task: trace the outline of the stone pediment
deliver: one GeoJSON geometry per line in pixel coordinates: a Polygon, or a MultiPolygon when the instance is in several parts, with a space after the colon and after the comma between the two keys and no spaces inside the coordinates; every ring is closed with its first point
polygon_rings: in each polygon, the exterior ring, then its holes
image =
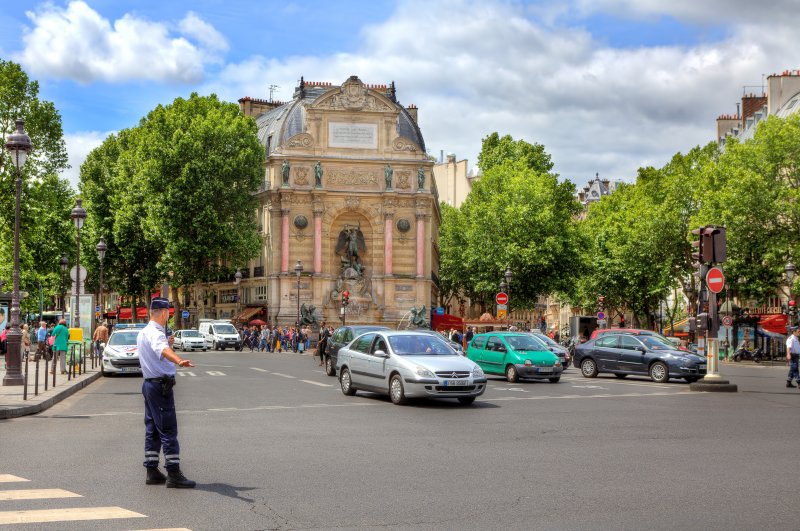
{"type": "Polygon", "coordinates": [[[350,111],[389,112],[397,111],[397,107],[386,97],[370,89],[356,76],[352,76],[339,87],[331,90],[321,96],[311,105],[311,109],[350,111]]]}

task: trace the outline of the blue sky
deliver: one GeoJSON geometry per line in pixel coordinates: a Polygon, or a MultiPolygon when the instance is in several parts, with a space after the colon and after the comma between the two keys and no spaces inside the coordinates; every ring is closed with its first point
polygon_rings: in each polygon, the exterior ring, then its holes
{"type": "Polygon", "coordinates": [[[40,81],[42,98],[53,101],[61,113],[73,170],[67,176],[75,182],[82,158],[109,133],[133,125],[153,107],[192,92],[215,92],[232,102],[244,95],[267,98],[269,84],[279,85],[275,99],[289,99],[298,77],[337,84],[353,73],[369,83],[397,82],[399,100],[420,106],[420,125],[431,153],[452,152],[474,164],[481,138],[494,130],[543,144],[553,156],[557,172],[581,185],[597,172],[606,177],[630,180],[640,165],[663,165],[673,153],[713,140],[715,116],[734,111],[743,86],[760,84],[761,74],[795,67],[798,38],[786,15],[800,12],[791,0],[776,0],[769,6],[752,6],[742,0],[675,1],[641,0],[589,0],[521,2],[476,2],[471,0],[335,2],[172,1],[56,0],[50,2],[8,3],[0,14],[0,57],[21,62],[32,78],[40,81]]]}

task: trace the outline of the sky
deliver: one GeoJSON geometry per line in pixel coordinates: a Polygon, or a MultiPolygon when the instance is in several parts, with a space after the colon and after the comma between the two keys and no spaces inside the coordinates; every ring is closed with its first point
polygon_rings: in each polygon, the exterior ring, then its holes
{"type": "Polygon", "coordinates": [[[546,0],[533,1],[411,0],[330,1],[216,0],[53,0],[5,3],[0,14],[0,58],[17,62],[41,85],[40,98],[52,101],[61,113],[71,167],[64,175],[77,184],[82,160],[109,134],[136,125],[153,107],[193,93],[215,94],[232,103],[245,96],[268,99],[273,84],[275,100],[289,100],[300,77],[339,84],[353,74],[370,84],[396,83],[398,101],[419,106],[419,124],[431,155],[451,153],[475,166],[482,138],[495,131],[542,145],[552,156],[557,173],[581,186],[594,177],[632,181],[641,166],[663,166],[673,155],[714,140],[716,116],[734,113],[744,91],[759,92],[765,75],[799,67],[800,32],[795,30],[800,1],[703,0],[546,0]]]}

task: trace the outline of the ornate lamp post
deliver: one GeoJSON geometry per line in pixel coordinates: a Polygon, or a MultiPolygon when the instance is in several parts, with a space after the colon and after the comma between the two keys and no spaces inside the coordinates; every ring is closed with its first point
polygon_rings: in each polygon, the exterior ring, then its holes
{"type": "MultiPolygon", "coordinates": [[[[499,285],[500,292],[506,293],[510,285],[513,275],[510,267],[507,267],[499,285]]],[[[509,324],[509,312],[506,308],[506,327],[508,330],[509,324]]],[[[509,298],[509,306],[510,304],[510,296],[509,298]]]]}
{"type": "Polygon", "coordinates": [[[788,287],[788,299],[787,303],[789,314],[789,324],[791,327],[794,323],[794,314],[796,311],[794,304],[794,300],[792,296],[793,281],[796,273],[796,268],[790,257],[784,268],[784,273],[785,271],[788,287]]]}
{"type": "Polygon", "coordinates": [[[100,276],[99,303],[101,310],[101,318],[104,311],[104,291],[103,272],[104,258],[107,250],[107,246],[103,236],[101,236],[97,245],[96,246],[97,251],[99,260],[100,276]]]}
{"type": "Polygon", "coordinates": [[[240,285],[242,277],[241,271],[238,268],[234,276],[234,281],[237,289],[236,302],[236,311],[237,317],[240,312],[240,305],[241,301],[240,290],[240,285]]]}
{"type": "Polygon", "coordinates": [[[20,251],[20,209],[22,177],[21,172],[28,155],[32,150],[33,146],[29,136],[24,132],[24,121],[19,118],[16,122],[17,131],[9,136],[5,147],[9,151],[12,162],[16,170],[15,191],[15,214],[12,301],[10,315],[10,329],[7,335],[7,351],[6,360],[7,372],[3,379],[3,386],[23,385],[24,379],[21,370],[21,352],[22,332],[20,328],[20,293],[19,289],[20,273],[19,255],[20,251]]]}
{"type": "Polygon", "coordinates": [[[63,254],[60,260],[60,267],[62,272],[61,287],[61,318],[64,319],[65,308],[66,286],[65,277],[67,269],[69,265],[69,261],[67,255],[63,254]]]}
{"type": "Polygon", "coordinates": [[[303,273],[304,268],[300,259],[298,259],[294,269],[296,273],[297,285],[297,315],[296,326],[299,330],[300,322],[300,278],[302,271],[303,273]]]}
{"type": "Polygon", "coordinates": [[[76,254],[76,297],[75,320],[73,327],[80,328],[80,306],[81,284],[80,250],[81,242],[81,230],[88,213],[82,208],[82,199],[76,199],[76,205],[71,212],[71,218],[77,230],[76,243],[77,247],[76,254]]]}

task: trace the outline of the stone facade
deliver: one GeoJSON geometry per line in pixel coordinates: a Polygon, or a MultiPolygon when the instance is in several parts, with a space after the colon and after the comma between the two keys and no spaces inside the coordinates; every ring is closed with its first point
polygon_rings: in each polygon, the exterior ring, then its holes
{"type": "MultiPolygon", "coordinates": [[[[316,319],[333,324],[339,323],[342,291],[350,291],[347,323],[380,323],[394,326],[407,319],[410,308],[424,305],[428,310],[437,297],[438,255],[436,245],[440,220],[436,190],[431,178],[433,162],[426,155],[424,142],[416,122],[416,107],[405,108],[396,101],[394,85],[366,85],[353,75],[341,85],[300,82],[291,102],[269,102],[247,98],[240,100],[241,111],[255,117],[267,155],[264,181],[256,195],[260,199],[259,222],[265,239],[262,256],[247,266],[248,276],[241,281],[242,303],[267,307],[271,322],[294,324],[298,311],[296,266],[298,259],[303,265],[299,291],[299,304],[314,307],[316,319]]],[[[232,309],[217,304],[217,317],[232,309]]],[[[219,292],[235,287],[231,284],[217,287],[219,292]]]]}

